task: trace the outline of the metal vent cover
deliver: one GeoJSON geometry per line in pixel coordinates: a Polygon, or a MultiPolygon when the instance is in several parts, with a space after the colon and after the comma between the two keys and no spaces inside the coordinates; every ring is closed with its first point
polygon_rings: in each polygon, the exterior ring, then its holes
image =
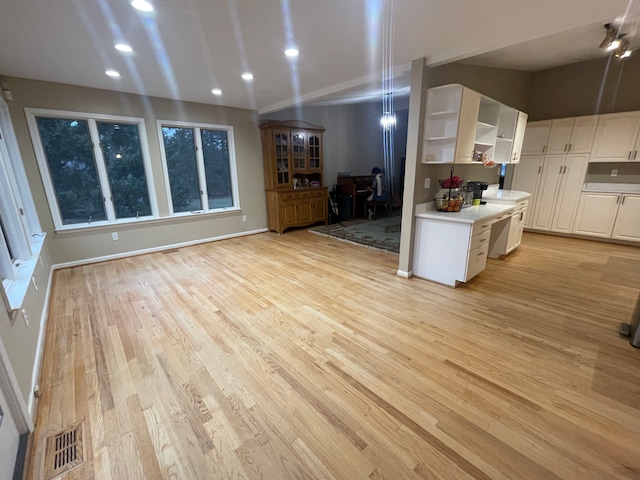
{"type": "Polygon", "coordinates": [[[44,469],[44,478],[48,480],[69,470],[75,467],[83,462],[82,422],[68,427],[57,433],[51,435],[47,437],[45,454],[44,469]]]}

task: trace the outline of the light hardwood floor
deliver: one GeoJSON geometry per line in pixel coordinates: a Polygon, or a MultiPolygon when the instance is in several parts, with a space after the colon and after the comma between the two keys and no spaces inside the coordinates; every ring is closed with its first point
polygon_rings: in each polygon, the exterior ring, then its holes
{"type": "Polygon", "coordinates": [[[630,320],[640,287],[640,248],[526,233],[521,248],[502,261],[490,260],[485,272],[457,290],[416,279],[397,278],[397,256],[297,230],[281,236],[269,233],[58,271],[53,288],[30,469],[32,478],[40,478],[46,436],[72,423],[84,421],[86,462],[62,476],[67,479],[444,479],[640,479],[640,352],[617,334],[619,322],[630,320]]]}

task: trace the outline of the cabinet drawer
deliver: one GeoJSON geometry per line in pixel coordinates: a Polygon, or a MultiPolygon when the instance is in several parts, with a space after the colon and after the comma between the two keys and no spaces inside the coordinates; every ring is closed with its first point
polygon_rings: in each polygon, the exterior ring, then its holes
{"type": "Polygon", "coordinates": [[[526,209],[530,200],[527,199],[516,203],[515,207],[515,211],[518,212],[526,209]]]}
{"type": "Polygon", "coordinates": [[[297,192],[289,192],[285,193],[281,193],[280,196],[280,201],[291,200],[299,198],[299,196],[297,192]]]}
{"type": "Polygon", "coordinates": [[[490,230],[493,220],[491,219],[483,219],[485,220],[475,222],[473,225],[472,229],[471,236],[475,236],[485,231],[490,230]]]}
{"type": "Polygon", "coordinates": [[[470,251],[488,243],[491,236],[491,230],[486,230],[472,237],[471,238],[469,249],[470,251]]]}
{"type": "Polygon", "coordinates": [[[469,280],[485,269],[486,265],[488,250],[489,246],[488,243],[469,251],[467,261],[467,270],[465,278],[465,282],[469,280]]]}

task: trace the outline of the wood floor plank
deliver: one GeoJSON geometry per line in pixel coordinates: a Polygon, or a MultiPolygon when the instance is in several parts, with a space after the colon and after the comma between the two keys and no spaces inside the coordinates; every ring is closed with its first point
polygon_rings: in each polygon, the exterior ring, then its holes
{"type": "Polygon", "coordinates": [[[585,480],[640,479],[640,351],[618,336],[618,324],[630,318],[640,290],[640,248],[528,233],[518,249],[501,260],[489,259],[485,272],[456,289],[395,275],[398,256],[298,230],[282,235],[267,233],[56,271],[52,290],[34,438],[28,477],[40,480],[46,436],[72,423],[84,421],[86,461],[60,478],[229,479],[375,479],[509,480],[539,479],[585,480]]]}

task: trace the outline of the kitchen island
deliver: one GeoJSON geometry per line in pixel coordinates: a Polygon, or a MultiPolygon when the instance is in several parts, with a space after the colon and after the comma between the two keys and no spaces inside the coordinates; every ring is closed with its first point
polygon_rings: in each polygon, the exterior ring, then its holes
{"type": "Polygon", "coordinates": [[[489,252],[501,236],[492,236],[492,227],[501,232],[508,228],[516,207],[514,203],[499,202],[465,208],[458,212],[443,212],[435,210],[433,202],[416,205],[416,218],[415,241],[413,261],[413,274],[418,277],[455,287],[460,282],[466,282],[484,270],[489,252]]]}

